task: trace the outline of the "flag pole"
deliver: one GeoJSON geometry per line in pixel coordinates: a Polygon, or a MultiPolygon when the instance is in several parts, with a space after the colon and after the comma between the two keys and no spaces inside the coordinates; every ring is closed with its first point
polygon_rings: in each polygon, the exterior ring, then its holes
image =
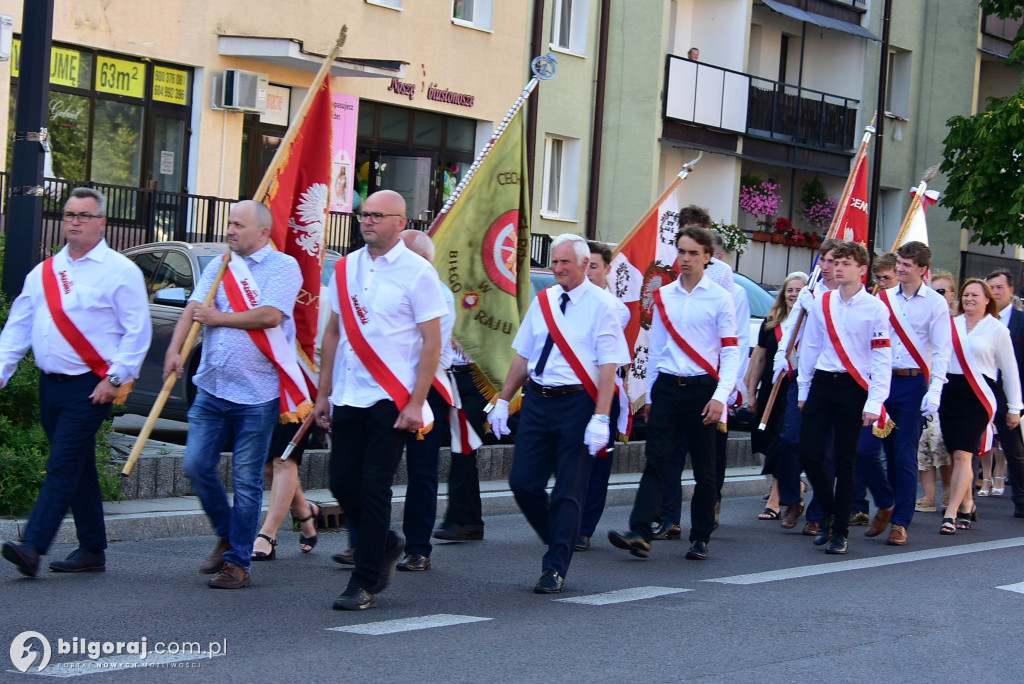
{"type": "MultiPolygon", "coordinates": [[[[338,40],[319,69],[312,85],[308,90],[295,118],[287,131],[258,187],[253,196],[256,201],[263,202],[278,168],[283,162],[288,149],[297,134],[299,126],[293,124],[302,122],[339,52],[345,41],[347,34],[347,24],[340,30],[338,40]]],[[[130,475],[165,405],[170,393],[178,379],[175,373],[171,373],[166,379],[137,438],[120,474],[125,478],[130,475]]],[[[185,368],[201,326],[200,322],[193,322],[179,353],[185,368]]],[[[231,259],[225,258],[218,271],[203,303],[204,307],[211,305],[231,259]]]]}
{"type": "Polygon", "coordinates": [[[494,147],[507,128],[509,124],[525,103],[540,80],[548,80],[554,76],[557,65],[557,57],[550,52],[545,55],[534,59],[531,65],[534,74],[510,108],[489,140],[483,147],[438,214],[427,230],[428,235],[433,236],[484,160],[494,147]]]}
{"type": "MultiPolygon", "coordinates": [[[[825,240],[835,238],[846,212],[855,182],[858,168],[865,160],[868,145],[872,136],[875,132],[876,111],[873,115],[871,122],[865,129],[855,160],[856,160],[846,181],[841,197],[829,228],[825,236],[825,240]]],[[[779,375],[774,384],[757,429],[764,432],[769,420],[781,386],[783,375],[779,375]]],[[[784,358],[788,360],[794,348],[805,317],[805,310],[801,307],[792,333],[789,338],[784,358]]],[[[820,274],[820,266],[817,256],[807,285],[813,287],[820,274]]]]}
{"type": "Polygon", "coordinates": [[[925,170],[925,171],[915,193],[910,206],[904,218],[897,236],[890,251],[896,251],[900,245],[909,227],[916,212],[921,205],[926,192],[928,188],[927,183],[934,178],[938,171],[940,164],[938,163],[925,170]]]}
{"type": "Polygon", "coordinates": [[[612,259],[621,252],[623,245],[627,244],[666,200],[674,193],[676,189],[689,174],[700,160],[704,152],[700,152],[696,158],[685,164],[670,184],[659,197],[643,215],[626,236],[619,241],[612,253],[612,259]]]}

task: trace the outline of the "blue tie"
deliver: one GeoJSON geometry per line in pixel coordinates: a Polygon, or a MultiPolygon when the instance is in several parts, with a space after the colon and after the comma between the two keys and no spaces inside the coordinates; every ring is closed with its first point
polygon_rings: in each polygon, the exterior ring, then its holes
{"type": "MultiPolygon", "coordinates": [[[[548,359],[553,347],[554,342],[550,332],[546,339],[534,371],[537,376],[542,375],[548,359]]],[[[560,299],[560,309],[563,314],[569,301],[569,295],[563,292],[560,299]]]]}

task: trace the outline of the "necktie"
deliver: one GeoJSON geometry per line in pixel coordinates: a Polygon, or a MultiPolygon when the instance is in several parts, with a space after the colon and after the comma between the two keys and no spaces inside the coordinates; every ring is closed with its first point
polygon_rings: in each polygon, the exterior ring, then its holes
{"type": "MultiPolygon", "coordinates": [[[[535,367],[535,373],[538,377],[542,375],[554,343],[550,332],[545,341],[541,354],[535,367]]],[[[564,313],[570,296],[566,293],[562,293],[559,306],[562,313],[564,313]]]]}

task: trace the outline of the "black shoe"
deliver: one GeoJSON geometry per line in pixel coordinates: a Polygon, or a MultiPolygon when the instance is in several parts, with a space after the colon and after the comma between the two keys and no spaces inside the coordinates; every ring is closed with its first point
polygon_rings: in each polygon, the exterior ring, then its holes
{"type": "Polygon", "coordinates": [[[39,558],[39,554],[37,550],[28,544],[8,541],[2,545],[2,554],[4,558],[16,566],[19,572],[23,575],[29,577],[36,577],[38,572],[39,558]]]}
{"type": "Polygon", "coordinates": [[[93,552],[79,548],[74,551],[63,561],[58,560],[50,563],[49,569],[54,572],[77,572],[96,571],[101,572],[105,570],[105,555],[103,551],[93,552]]]}
{"type": "Polygon", "coordinates": [[[708,550],[707,543],[699,540],[693,542],[690,548],[684,558],[691,560],[706,560],[708,557],[708,550]]]}
{"type": "Polygon", "coordinates": [[[409,571],[424,571],[430,569],[431,563],[429,556],[425,556],[420,554],[408,553],[396,566],[396,570],[409,571]]]}
{"type": "Polygon", "coordinates": [[[1024,505],[1015,505],[1014,514],[1013,512],[1013,517],[1018,518],[1024,518],[1024,505]]]}
{"type": "Polygon", "coordinates": [[[645,558],[649,557],[651,545],[642,536],[632,531],[623,534],[613,531],[609,531],[608,536],[609,542],[614,546],[621,549],[627,550],[633,555],[640,558],[645,558]]]}
{"type": "Polygon", "coordinates": [[[371,594],[377,594],[382,592],[389,586],[395,575],[397,561],[402,556],[405,546],[404,541],[399,537],[395,545],[391,548],[385,550],[382,560],[380,571],[381,576],[379,580],[372,590],[371,594]]]}
{"type": "Polygon", "coordinates": [[[574,546],[574,551],[579,552],[584,552],[589,550],[591,546],[590,537],[585,535],[579,535],[574,546]]]}
{"type": "Polygon", "coordinates": [[[461,541],[482,540],[484,537],[484,529],[482,525],[442,524],[433,534],[434,538],[447,541],[461,541]]]}
{"type": "Polygon", "coordinates": [[[564,582],[564,578],[555,571],[551,569],[545,569],[534,589],[534,592],[540,594],[548,594],[559,593],[563,590],[564,582]]]}
{"type": "Polygon", "coordinates": [[[652,530],[652,540],[664,540],[681,539],[681,526],[676,523],[663,522],[652,530]]]}
{"type": "Polygon", "coordinates": [[[871,521],[868,513],[861,511],[854,511],[851,515],[849,522],[849,526],[857,526],[868,525],[871,521]]]}
{"type": "Polygon", "coordinates": [[[331,560],[342,565],[354,565],[354,549],[348,547],[344,552],[331,555],[331,560]]]}
{"type": "Polygon", "coordinates": [[[819,547],[828,543],[832,535],[832,527],[834,519],[834,516],[827,516],[821,521],[819,529],[813,543],[819,547]]]}
{"type": "Polygon", "coordinates": [[[847,537],[837,534],[832,534],[825,551],[826,554],[833,554],[837,555],[842,554],[846,554],[848,550],[848,542],[847,537]]]}
{"type": "Polygon", "coordinates": [[[375,607],[374,595],[361,588],[349,588],[333,601],[333,610],[346,610],[353,611],[362,610],[375,607]]]}

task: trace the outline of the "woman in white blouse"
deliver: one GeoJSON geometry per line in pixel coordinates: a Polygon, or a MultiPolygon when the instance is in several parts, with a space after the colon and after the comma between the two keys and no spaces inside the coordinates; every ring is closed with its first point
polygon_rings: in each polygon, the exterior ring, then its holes
{"type": "Polygon", "coordinates": [[[962,313],[953,319],[953,352],[939,408],[940,427],[947,449],[954,457],[950,502],[945,511],[940,533],[950,535],[961,529],[969,529],[977,516],[971,492],[973,480],[972,457],[978,452],[984,435],[995,409],[995,395],[991,388],[1001,370],[1008,404],[1007,425],[1012,429],[1019,425],[1022,400],[1018,369],[1008,329],[1001,322],[993,294],[986,282],[973,278],[966,281],[960,291],[960,309],[962,313]]]}

